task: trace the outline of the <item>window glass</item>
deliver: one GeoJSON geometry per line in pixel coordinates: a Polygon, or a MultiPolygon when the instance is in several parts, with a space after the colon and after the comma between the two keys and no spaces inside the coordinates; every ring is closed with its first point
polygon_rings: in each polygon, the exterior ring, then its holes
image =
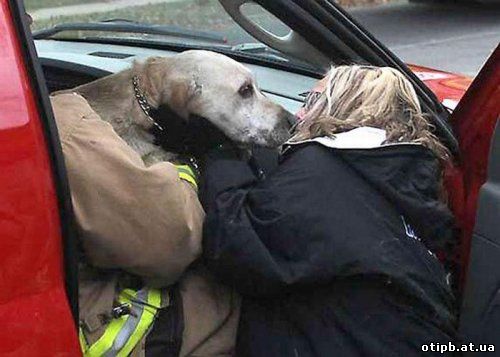
{"type": "Polygon", "coordinates": [[[471,0],[456,1],[434,0],[419,1],[397,0],[338,0],[340,4],[362,25],[406,63],[413,64],[470,76],[475,76],[484,62],[498,44],[500,39],[500,0],[489,0],[481,3],[471,0]]]}
{"type": "MultiPolygon", "coordinates": [[[[279,51],[271,49],[251,36],[237,24],[225,10],[218,0],[55,0],[25,0],[25,7],[32,20],[32,31],[38,31],[56,26],[66,26],[64,30],[50,34],[51,38],[82,39],[128,39],[161,42],[172,44],[212,46],[245,53],[254,56],[267,58],[303,67],[308,65],[279,51]],[[67,25],[86,25],[90,23],[96,24],[128,26],[139,25],[155,29],[154,34],[138,31],[113,31],[109,29],[68,29],[67,25]]],[[[277,36],[286,35],[290,30],[281,21],[258,5],[253,3],[248,3],[241,6],[242,13],[249,19],[277,36]]]]}

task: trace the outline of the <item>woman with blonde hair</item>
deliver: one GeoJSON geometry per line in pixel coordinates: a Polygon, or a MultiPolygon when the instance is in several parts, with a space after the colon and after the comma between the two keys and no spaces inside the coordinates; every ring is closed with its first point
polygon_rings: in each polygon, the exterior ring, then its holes
{"type": "Polygon", "coordinates": [[[236,288],[243,296],[236,356],[404,356],[421,355],[430,345],[455,343],[454,301],[445,271],[433,252],[451,237],[453,219],[442,200],[441,173],[443,165],[449,160],[449,152],[432,132],[432,126],[421,109],[418,98],[410,82],[397,70],[356,65],[333,67],[322,82],[323,88],[308,98],[304,115],[292,138],[284,147],[279,166],[264,177],[261,170],[227,152],[209,159],[204,170],[203,200],[207,215],[204,230],[204,258],[210,269],[224,282],[236,288]]]}

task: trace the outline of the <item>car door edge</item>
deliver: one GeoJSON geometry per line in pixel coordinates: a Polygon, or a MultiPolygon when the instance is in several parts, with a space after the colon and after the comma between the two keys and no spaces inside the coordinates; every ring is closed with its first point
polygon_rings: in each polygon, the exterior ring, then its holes
{"type": "Polygon", "coordinates": [[[25,10],[22,0],[10,0],[9,4],[18,36],[22,44],[21,49],[23,53],[25,66],[31,81],[30,85],[35,99],[48,145],[48,150],[53,170],[55,188],[57,195],[63,241],[62,242],[64,256],[63,258],[66,293],[75,324],[78,325],[78,259],[79,253],[77,239],[77,233],[69,185],[67,178],[65,165],[58,133],[42,69],[37,56],[28,22],[28,16],[25,10]]]}

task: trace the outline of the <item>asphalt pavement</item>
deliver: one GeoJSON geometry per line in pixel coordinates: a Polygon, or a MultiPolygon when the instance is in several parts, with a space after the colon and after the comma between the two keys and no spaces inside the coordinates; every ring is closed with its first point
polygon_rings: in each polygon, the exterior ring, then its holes
{"type": "Polygon", "coordinates": [[[350,12],[360,23],[407,63],[417,64],[448,71],[473,76],[478,72],[484,62],[500,41],[500,4],[482,5],[475,4],[471,5],[443,4],[443,0],[439,0],[432,4],[408,3],[404,1],[391,5],[386,5],[369,8],[352,9],[350,12]]]}

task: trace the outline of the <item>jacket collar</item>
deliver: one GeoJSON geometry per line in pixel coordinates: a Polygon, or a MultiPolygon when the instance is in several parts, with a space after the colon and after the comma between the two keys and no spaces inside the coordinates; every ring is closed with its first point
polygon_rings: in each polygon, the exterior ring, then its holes
{"type": "Polygon", "coordinates": [[[400,145],[420,145],[413,143],[406,142],[398,143],[384,144],[386,137],[386,130],[367,126],[353,129],[349,131],[336,134],[331,137],[324,136],[296,142],[288,141],[285,146],[299,145],[307,143],[318,143],[328,148],[341,149],[374,149],[387,146],[400,145]]]}

